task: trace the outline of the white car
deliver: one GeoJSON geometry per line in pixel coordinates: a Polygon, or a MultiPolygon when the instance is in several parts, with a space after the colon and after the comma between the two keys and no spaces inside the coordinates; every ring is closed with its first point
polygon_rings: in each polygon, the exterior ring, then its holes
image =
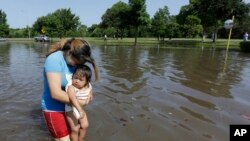
{"type": "Polygon", "coordinates": [[[6,38],[4,38],[0,37],[0,43],[2,41],[6,41],[6,38]]]}
{"type": "Polygon", "coordinates": [[[34,37],[34,39],[37,43],[38,41],[41,42],[49,42],[50,40],[50,38],[45,35],[41,35],[34,37]]]}

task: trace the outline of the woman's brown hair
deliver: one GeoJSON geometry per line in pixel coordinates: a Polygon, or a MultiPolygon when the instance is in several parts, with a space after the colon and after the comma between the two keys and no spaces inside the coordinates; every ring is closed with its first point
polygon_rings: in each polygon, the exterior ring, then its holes
{"type": "Polygon", "coordinates": [[[79,39],[72,39],[66,40],[68,39],[63,39],[51,47],[48,54],[46,55],[48,56],[53,53],[60,50],[63,51],[64,55],[64,56],[69,55],[71,55],[76,61],[77,59],[78,64],[81,65],[86,64],[84,63],[89,62],[93,67],[95,75],[95,80],[98,81],[99,81],[100,77],[99,76],[99,70],[96,64],[94,59],[92,57],[91,53],[91,49],[90,45],[87,41],[79,39]]]}

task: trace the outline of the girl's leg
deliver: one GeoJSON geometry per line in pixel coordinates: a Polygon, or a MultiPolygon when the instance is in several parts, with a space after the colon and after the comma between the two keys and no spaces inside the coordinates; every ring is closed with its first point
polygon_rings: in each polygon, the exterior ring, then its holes
{"type": "Polygon", "coordinates": [[[80,126],[79,137],[79,141],[83,141],[86,135],[86,132],[89,125],[87,115],[85,111],[84,112],[85,116],[83,117],[85,118],[79,119],[80,126]]]}
{"type": "Polygon", "coordinates": [[[77,120],[74,115],[73,112],[66,112],[66,118],[68,122],[68,124],[71,130],[70,137],[71,141],[78,141],[79,129],[80,127],[77,120]]]}

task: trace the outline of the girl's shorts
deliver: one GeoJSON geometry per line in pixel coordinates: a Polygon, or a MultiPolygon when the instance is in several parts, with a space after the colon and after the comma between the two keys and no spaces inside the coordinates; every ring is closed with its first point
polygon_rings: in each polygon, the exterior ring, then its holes
{"type": "Polygon", "coordinates": [[[80,116],[80,114],[78,110],[73,106],[71,106],[67,104],[65,106],[65,112],[72,112],[73,110],[73,113],[76,119],[79,120],[80,116]]]}
{"type": "Polygon", "coordinates": [[[49,131],[50,131],[51,135],[55,138],[61,138],[66,136],[69,135],[69,130],[66,119],[65,114],[64,112],[53,112],[43,111],[43,115],[49,131]]]}

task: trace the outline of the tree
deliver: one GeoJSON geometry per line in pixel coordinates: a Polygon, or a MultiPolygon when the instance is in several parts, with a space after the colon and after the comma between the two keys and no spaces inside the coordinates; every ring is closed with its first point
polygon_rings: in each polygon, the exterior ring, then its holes
{"type": "Polygon", "coordinates": [[[186,17],[185,23],[183,27],[184,31],[185,37],[196,37],[202,34],[203,29],[201,23],[200,25],[201,21],[198,17],[193,15],[190,15],[186,17]]]}
{"type": "Polygon", "coordinates": [[[0,9],[0,24],[7,24],[7,21],[5,12],[0,9]]]}
{"type": "MultiPolygon", "coordinates": [[[[235,19],[240,21],[246,17],[250,10],[248,6],[241,0],[197,0],[193,0],[189,3],[194,6],[193,7],[194,13],[200,18],[202,22],[201,23],[203,27],[205,32],[207,32],[212,26],[214,33],[214,35],[216,35],[218,29],[226,19],[231,19],[234,14],[235,18],[235,19]]],[[[213,42],[215,42],[215,38],[214,37],[213,42]]]]}
{"type": "Polygon", "coordinates": [[[98,28],[95,28],[93,32],[91,34],[92,37],[103,37],[104,34],[102,29],[100,27],[96,27],[98,28]]]}
{"type": "Polygon", "coordinates": [[[170,22],[166,24],[166,28],[165,33],[166,35],[169,39],[170,40],[174,37],[180,37],[182,32],[180,30],[180,25],[178,23],[174,22],[170,22]]]}
{"type": "Polygon", "coordinates": [[[166,34],[165,34],[167,29],[166,28],[169,21],[170,14],[167,6],[164,6],[164,8],[160,8],[155,14],[152,20],[152,27],[151,27],[154,34],[154,35],[158,37],[158,41],[159,40],[161,36],[162,37],[164,41],[164,38],[166,34]]]}
{"type": "Polygon", "coordinates": [[[177,23],[181,25],[184,25],[186,20],[186,17],[190,15],[196,15],[195,12],[195,11],[192,4],[187,5],[183,6],[182,6],[179,13],[176,17],[177,23]]]}
{"type": "Polygon", "coordinates": [[[77,29],[80,25],[79,17],[72,13],[70,9],[59,9],[54,12],[45,16],[39,17],[35,23],[34,22],[33,28],[36,32],[40,33],[44,33],[49,35],[52,36],[56,36],[61,38],[61,37],[66,35],[67,31],[69,34],[69,32],[76,31],[77,29]]]}
{"type": "Polygon", "coordinates": [[[150,20],[149,15],[146,11],[146,5],[145,0],[129,0],[129,9],[130,7],[129,14],[129,19],[131,27],[135,28],[134,29],[135,42],[134,43],[135,47],[137,44],[137,40],[139,29],[142,26],[148,26],[150,24],[150,20]]]}
{"type": "Polygon", "coordinates": [[[121,39],[122,39],[124,35],[124,31],[128,26],[128,14],[129,8],[128,4],[127,4],[123,2],[119,1],[110,8],[106,10],[102,17],[102,21],[100,25],[103,28],[115,28],[116,32],[116,34],[115,32],[117,39],[120,35],[121,39]]]}
{"type": "Polygon", "coordinates": [[[0,9],[0,37],[5,37],[9,35],[9,25],[7,23],[7,18],[5,17],[7,17],[5,13],[5,12],[0,9]]]}
{"type": "Polygon", "coordinates": [[[246,16],[248,16],[250,8],[244,1],[240,0],[190,0],[190,4],[182,7],[178,16],[177,15],[177,20],[180,25],[184,25],[186,21],[185,22],[186,18],[190,15],[197,16],[200,20],[201,18],[201,24],[203,28],[203,36],[204,38],[206,34],[211,34],[212,32],[213,37],[213,41],[214,43],[217,36],[217,32],[219,28],[223,28],[223,24],[226,19],[231,19],[234,14],[235,18],[235,22],[242,21],[244,20],[246,16]]]}
{"type": "Polygon", "coordinates": [[[78,37],[86,37],[88,34],[87,26],[85,25],[80,25],[77,30],[78,34],[78,37]]]}
{"type": "Polygon", "coordinates": [[[98,24],[93,24],[92,26],[88,28],[88,32],[89,32],[91,37],[103,37],[104,36],[103,29],[102,30],[98,24]]]}

